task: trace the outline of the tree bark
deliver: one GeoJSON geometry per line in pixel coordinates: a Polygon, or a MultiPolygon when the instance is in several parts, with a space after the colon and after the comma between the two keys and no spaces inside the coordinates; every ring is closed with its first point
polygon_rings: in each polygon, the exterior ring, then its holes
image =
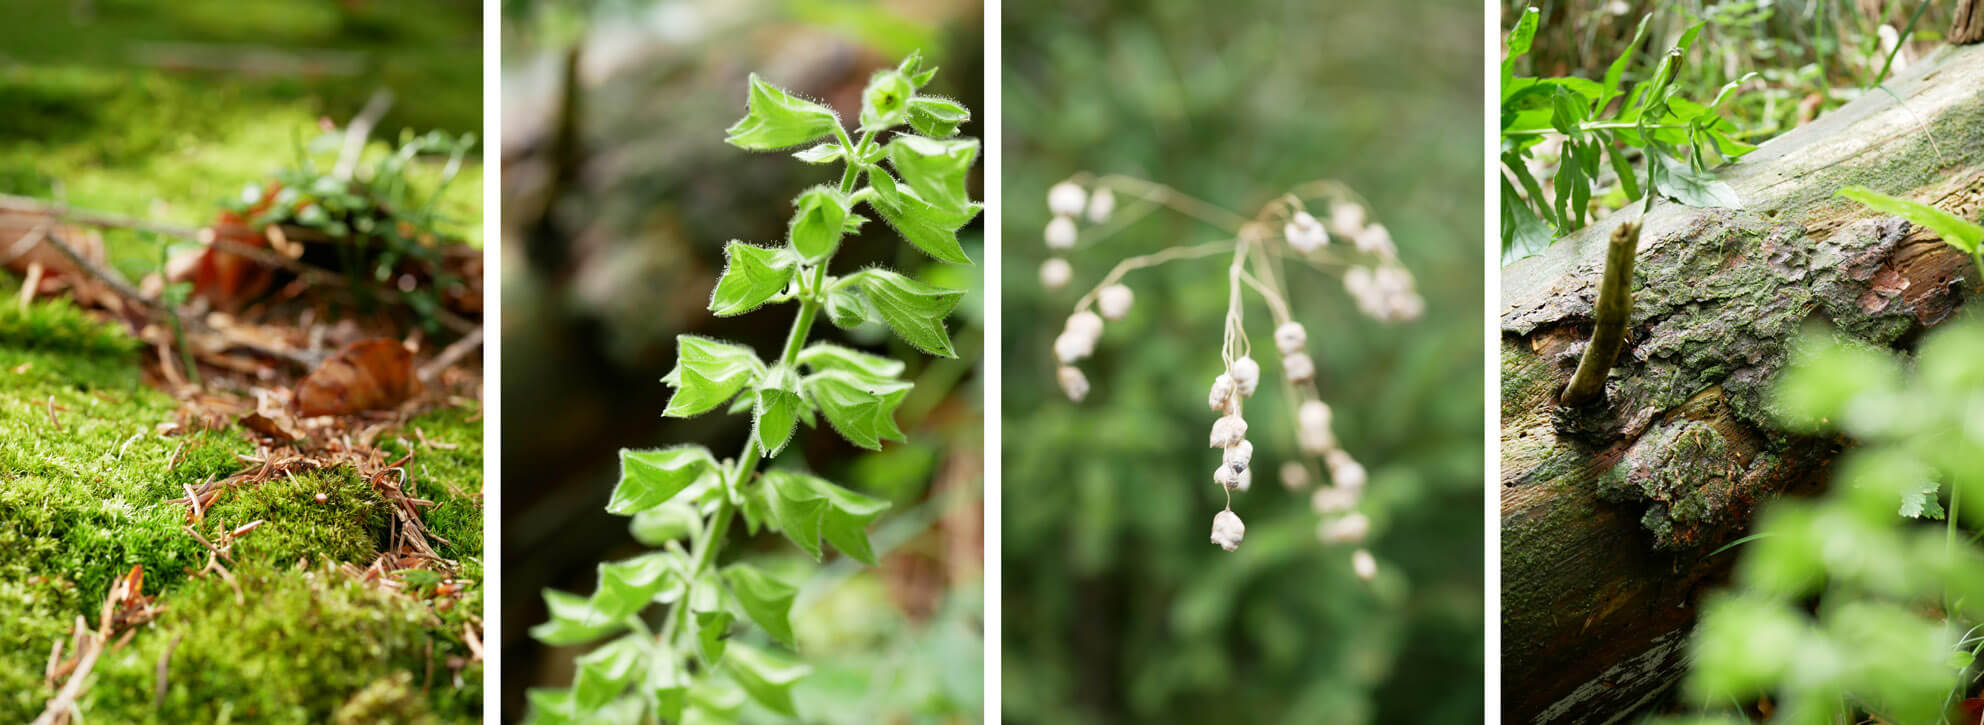
{"type": "Polygon", "coordinates": [[[1984,40],[1984,0],[1959,0],[1948,39],[1950,44],[1972,44],[1984,40]]]}
{"type": "Polygon", "coordinates": [[[1509,722],[1599,723],[1630,715],[1679,681],[1698,598],[1723,582],[1742,550],[1716,551],[1744,535],[1752,514],[1762,503],[1819,486],[1842,441],[1792,436],[1774,428],[1768,409],[1768,389],[1801,328],[1817,323],[1876,344],[1906,349],[1923,330],[1947,319],[1980,284],[1971,260],[1926,231],[1833,196],[1842,186],[1857,185],[1926,202],[1974,219],[1984,205],[1984,48],[1953,49],[1911,68],[1890,84],[1896,95],[1872,94],[1765,145],[1720,173],[1744,202],[1741,209],[1695,209],[1664,202],[1643,219],[1626,345],[1607,381],[1607,412],[1572,435],[1552,411],[1590,327],[1604,249],[1612,228],[1637,216],[1637,208],[1621,212],[1502,272],[1502,643],[1504,719],[1509,722]]]}

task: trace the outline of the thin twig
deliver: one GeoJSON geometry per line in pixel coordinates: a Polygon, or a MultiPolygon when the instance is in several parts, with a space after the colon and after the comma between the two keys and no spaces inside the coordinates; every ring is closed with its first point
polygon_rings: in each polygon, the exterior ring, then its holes
{"type": "Polygon", "coordinates": [[[424,383],[431,385],[435,383],[441,372],[459,362],[469,354],[480,349],[483,343],[484,334],[482,326],[477,326],[465,336],[448,346],[430,362],[419,369],[416,376],[424,383]]]}
{"type": "Polygon", "coordinates": [[[157,664],[156,669],[154,700],[154,709],[162,707],[164,703],[168,690],[169,661],[171,656],[184,635],[183,631],[174,634],[163,651],[157,664]]]}
{"type": "Polygon", "coordinates": [[[1626,221],[1615,229],[1610,239],[1601,285],[1595,305],[1595,322],[1593,332],[1576,371],[1560,397],[1560,404],[1574,408],[1588,405],[1603,397],[1605,380],[1623,344],[1625,329],[1631,310],[1630,290],[1633,276],[1633,268],[1639,240],[1640,224],[1636,221],[1626,221]]]}
{"type": "MultiPolygon", "coordinates": [[[[87,636],[79,663],[61,690],[47,704],[40,716],[34,721],[33,725],[54,725],[59,717],[73,710],[91,671],[103,648],[101,637],[87,636]]],[[[79,631],[86,628],[80,615],[76,625],[79,631]]]]}

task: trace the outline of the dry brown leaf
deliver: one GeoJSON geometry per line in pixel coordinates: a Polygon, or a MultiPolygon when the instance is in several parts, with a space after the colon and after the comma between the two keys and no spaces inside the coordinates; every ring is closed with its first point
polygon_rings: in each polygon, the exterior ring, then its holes
{"type": "Polygon", "coordinates": [[[344,348],[305,378],[296,388],[295,399],[299,416],[343,415],[370,410],[392,410],[419,393],[420,385],[414,373],[412,353],[398,341],[386,337],[352,343],[344,348]]]}

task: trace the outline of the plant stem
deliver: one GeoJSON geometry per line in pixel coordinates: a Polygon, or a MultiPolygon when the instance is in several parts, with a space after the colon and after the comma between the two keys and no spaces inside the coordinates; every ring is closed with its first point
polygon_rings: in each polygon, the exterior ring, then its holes
{"type": "Polygon", "coordinates": [[[1633,276],[1633,267],[1639,239],[1640,225],[1635,221],[1627,221],[1616,228],[1611,237],[1600,289],[1596,303],[1596,321],[1592,335],[1574,375],[1560,397],[1560,404],[1569,407],[1583,407],[1603,397],[1605,380],[1623,344],[1625,328],[1631,309],[1630,289],[1633,276]]]}

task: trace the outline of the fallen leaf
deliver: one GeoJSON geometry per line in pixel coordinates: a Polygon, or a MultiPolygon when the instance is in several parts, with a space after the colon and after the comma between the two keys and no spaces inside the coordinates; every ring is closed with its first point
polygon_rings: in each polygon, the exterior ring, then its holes
{"type": "Polygon", "coordinates": [[[414,374],[412,353],[398,341],[386,337],[355,342],[347,346],[306,377],[297,387],[295,393],[298,415],[305,417],[328,415],[344,415],[361,411],[394,409],[418,393],[421,386],[414,374]]]}

